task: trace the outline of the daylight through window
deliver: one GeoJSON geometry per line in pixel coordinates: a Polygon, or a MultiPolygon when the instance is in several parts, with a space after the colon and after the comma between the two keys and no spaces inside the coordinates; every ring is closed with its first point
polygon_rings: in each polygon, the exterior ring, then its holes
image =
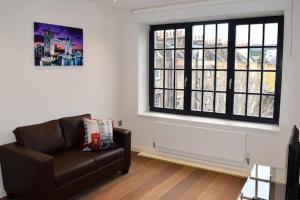
{"type": "Polygon", "coordinates": [[[283,27],[283,16],[269,17],[189,23],[158,25],[151,26],[150,35],[150,82],[149,86],[150,110],[153,111],[182,114],[241,120],[269,123],[279,123],[280,100],[283,27]]]}

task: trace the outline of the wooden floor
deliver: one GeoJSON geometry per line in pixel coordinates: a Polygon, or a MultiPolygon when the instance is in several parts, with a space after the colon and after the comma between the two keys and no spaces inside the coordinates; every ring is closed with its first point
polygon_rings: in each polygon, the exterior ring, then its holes
{"type": "Polygon", "coordinates": [[[159,200],[236,200],[238,195],[241,190],[244,183],[245,179],[240,178],[209,171],[196,169],[191,167],[183,166],[161,161],[138,156],[134,152],[132,155],[132,164],[129,173],[126,175],[117,175],[102,182],[72,197],[70,200],[159,200]]]}

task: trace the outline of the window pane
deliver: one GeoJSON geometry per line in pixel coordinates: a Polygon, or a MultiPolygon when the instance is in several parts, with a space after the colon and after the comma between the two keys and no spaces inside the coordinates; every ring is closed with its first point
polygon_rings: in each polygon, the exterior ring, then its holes
{"type": "Polygon", "coordinates": [[[192,89],[195,90],[202,90],[202,71],[198,70],[196,70],[192,72],[192,89]]]}
{"type": "Polygon", "coordinates": [[[248,85],[248,92],[251,93],[260,93],[261,79],[261,72],[249,72],[248,85]]]}
{"type": "Polygon", "coordinates": [[[204,92],[203,95],[203,111],[208,112],[213,112],[214,96],[215,95],[211,92],[204,92]]]}
{"type": "Polygon", "coordinates": [[[176,83],[176,89],[184,89],[184,71],[182,70],[176,70],[176,80],[175,85],[176,83]]]}
{"type": "Polygon", "coordinates": [[[202,97],[202,92],[194,92],[193,90],[192,95],[191,109],[195,111],[201,111],[202,97]]]}
{"type": "Polygon", "coordinates": [[[174,91],[172,90],[165,90],[165,108],[173,108],[173,97],[174,91]]]}
{"type": "Polygon", "coordinates": [[[165,35],[165,39],[166,45],[165,43],[165,48],[174,48],[174,42],[175,44],[174,37],[174,30],[166,30],[165,35]]]}
{"type": "Polygon", "coordinates": [[[249,62],[249,69],[252,70],[259,70],[261,69],[262,61],[262,49],[260,48],[250,48],[249,57],[250,55],[249,62]]]}
{"type": "Polygon", "coordinates": [[[222,24],[218,24],[218,35],[217,46],[220,47],[227,47],[228,45],[228,24],[226,23],[222,24]]]}
{"type": "Polygon", "coordinates": [[[234,105],[233,114],[236,115],[245,115],[245,111],[246,95],[244,94],[235,94],[234,97],[234,105]]]}
{"type": "Polygon", "coordinates": [[[247,112],[247,116],[251,116],[258,117],[259,115],[259,110],[260,100],[260,96],[258,95],[248,95],[248,99],[247,112]]]}
{"type": "Polygon", "coordinates": [[[196,25],[198,26],[193,26],[193,48],[202,48],[203,46],[203,25],[196,25]]]}
{"type": "Polygon", "coordinates": [[[215,42],[216,34],[216,26],[215,24],[211,24],[209,25],[205,25],[205,47],[215,47],[215,46],[216,40],[215,42]]]}
{"type": "Polygon", "coordinates": [[[206,90],[213,91],[214,89],[214,73],[216,72],[212,71],[204,71],[204,90],[206,90]]]}
{"type": "Polygon", "coordinates": [[[262,46],[263,32],[263,24],[252,24],[250,27],[250,46],[262,46]]]}
{"type": "Polygon", "coordinates": [[[185,48],[185,29],[177,29],[176,32],[176,48],[185,48]]]}
{"type": "Polygon", "coordinates": [[[263,64],[264,70],[276,70],[277,54],[277,49],[275,48],[267,48],[265,49],[264,50],[264,62],[263,64]]]}
{"type": "Polygon", "coordinates": [[[248,51],[248,49],[244,48],[243,49],[239,48],[239,49],[237,48],[235,52],[235,69],[239,69],[246,70],[247,68],[248,51]]]}
{"type": "Polygon", "coordinates": [[[165,70],[165,88],[173,89],[174,87],[174,71],[172,70],[165,70]]]}
{"type": "Polygon", "coordinates": [[[202,69],[203,61],[203,50],[193,50],[193,54],[192,67],[194,69],[202,69]]]}
{"type": "Polygon", "coordinates": [[[217,69],[227,69],[227,64],[228,54],[228,50],[226,49],[218,49],[217,52],[217,69]]]}
{"type": "Polygon", "coordinates": [[[274,94],[275,92],[275,79],[276,73],[274,72],[263,72],[263,93],[266,94],[274,94]]]}
{"type": "Polygon", "coordinates": [[[273,118],[274,106],[274,96],[268,95],[262,95],[261,113],[261,116],[264,117],[269,118],[273,118]]]}
{"type": "Polygon", "coordinates": [[[216,74],[217,72],[216,77],[216,90],[219,91],[226,91],[227,85],[226,86],[227,82],[227,71],[217,71],[216,74]]]}
{"type": "Polygon", "coordinates": [[[164,51],[162,50],[156,50],[154,56],[155,56],[154,61],[154,67],[157,68],[163,68],[164,60],[164,51]]]}
{"type": "Polygon", "coordinates": [[[226,93],[216,93],[215,108],[215,112],[220,113],[225,113],[226,111],[226,93]]]}
{"type": "Polygon", "coordinates": [[[247,25],[239,25],[237,26],[236,27],[236,45],[237,47],[244,46],[248,46],[248,30],[249,26],[247,25]]]}
{"type": "Polygon", "coordinates": [[[176,60],[175,67],[178,69],[184,69],[184,64],[185,64],[184,60],[185,52],[184,50],[176,50],[176,60]]]}
{"type": "Polygon", "coordinates": [[[204,68],[207,69],[214,69],[215,67],[215,49],[207,49],[205,50],[204,51],[204,68]]]}
{"type": "Polygon", "coordinates": [[[269,199],[271,195],[272,197],[273,195],[269,193],[274,189],[271,189],[271,187],[273,187],[277,187],[272,184],[272,186],[271,185],[271,183],[269,182],[262,181],[258,181],[257,184],[257,197],[261,199],[269,199]]]}
{"type": "Polygon", "coordinates": [[[163,106],[163,90],[161,89],[155,89],[154,94],[155,92],[154,97],[154,105],[155,107],[159,107],[162,108],[163,106]]]}
{"type": "Polygon", "coordinates": [[[234,91],[237,92],[246,92],[247,75],[247,72],[243,72],[237,71],[235,73],[235,78],[234,91]]]}
{"type": "Polygon", "coordinates": [[[184,106],[183,107],[184,103],[184,92],[182,91],[177,90],[175,91],[176,99],[176,103],[175,108],[178,109],[183,110],[184,106]]]}
{"type": "Polygon", "coordinates": [[[174,50],[166,50],[165,53],[166,54],[165,57],[165,68],[170,69],[170,68],[174,68],[174,50]]]}
{"type": "Polygon", "coordinates": [[[163,70],[156,70],[154,71],[155,75],[154,73],[155,81],[155,88],[163,88],[163,74],[164,76],[163,70]]]}
{"type": "Polygon", "coordinates": [[[265,39],[264,44],[267,46],[276,46],[277,44],[278,28],[278,23],[268,23],[270,24],[265,24],[265,32],[264,41],[265,39]]]}
{"type": "Polygon", "coordinates": [[[154,34],[155,35],[154,38],[155,42],[154,43],[155,49],[163,49],[164,47],[164,31],[162,30],[158,30],[160,31],[155,31],[154,34]]]}

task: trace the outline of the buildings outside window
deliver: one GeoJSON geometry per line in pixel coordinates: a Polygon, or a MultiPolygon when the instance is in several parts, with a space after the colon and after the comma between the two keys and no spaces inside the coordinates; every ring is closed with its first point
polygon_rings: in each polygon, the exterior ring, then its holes
{"type": "Polygon", "coordinates": [[[270,123],[279,123],[281,78],[283,35],[283,16],[213,21],[160,25],[151,25],[150,36],[150,110],[152,111],[212,117],[270,123]]]}

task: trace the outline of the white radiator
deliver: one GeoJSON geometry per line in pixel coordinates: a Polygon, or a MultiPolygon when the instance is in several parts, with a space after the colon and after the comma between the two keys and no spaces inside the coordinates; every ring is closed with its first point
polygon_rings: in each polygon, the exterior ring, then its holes
{"type": "Polygon", "coordinates": [[[244,163],[246,156],[246,147],[247,137],[246,133],[241,132],[227,131],[215,129],[211,129],[199,127],[188,126],[169,123],[163,122],[155,122],[155,126],[154,143],[157,150],[162,152],[169,153],[173,153],[178,155],[187,156],[193,158],[207,159],[211,161],[215,161],[223,163],[233,162],[244,163]]]}

